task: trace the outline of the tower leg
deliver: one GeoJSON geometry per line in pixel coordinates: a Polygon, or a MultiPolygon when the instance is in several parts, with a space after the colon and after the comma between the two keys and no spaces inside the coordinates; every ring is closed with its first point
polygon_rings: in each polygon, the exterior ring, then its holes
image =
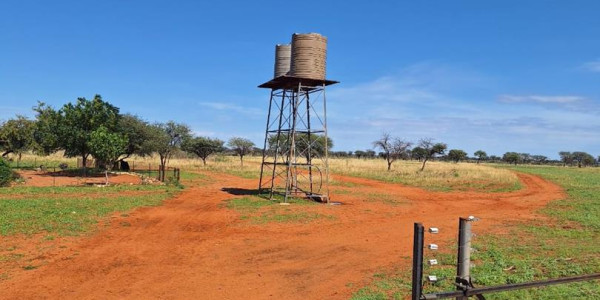
{"type": "MultiPolygon", "coordinates": [[[[258,190],[259,194],[260,193],[262,192],[263,178],[265,164],[265,160],[267,153],[267,145],[269,133],[270,120],[271,116],[271,112],[274,95],[275,90],[271,90],[271,93],[269,103],[268,113],[266,126],[264,144],[262,154],[262,159],[260,175],[258,190]]],[[[275,165],[272,166],[275,167],[275,165]]]]}

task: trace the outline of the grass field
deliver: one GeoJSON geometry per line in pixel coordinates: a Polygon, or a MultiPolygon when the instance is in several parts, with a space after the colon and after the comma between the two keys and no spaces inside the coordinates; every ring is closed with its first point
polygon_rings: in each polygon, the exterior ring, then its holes
{"type": "MultiPolygon", "coordinates": [[[[506,234],[477,236],[474,240],[472,259],[474,265],[471,271],[475,286],[506,284],[600,272],[600,201],[600,168],[575,168],[523,166],[510,168],[517,171],[539,175],[561,185],[568,193],[569,198],[551,203],[540,212],[552,217],[552,222],[520,224],[515,224],[506,234]]],[[[600,283],[593,281],[486,295],[486,299],[600,299],[600,283]]],[[[352,298],[356,300],[397,298],[401,299],[410,292],[410,274],[404,271],[394,274],[381,273],[373,275],[373,283],[357,292],[352,298]]],[[[438,284],[425,286],[425,293],[456,289],[452,284],[455,274],[456,249],[435,255],[441,266],[426,267],[425,274],[437,275],[441,279],[438,284]]]]}
{"type": "Polygon", "coordinates": [[[112,186],[100,188],[94,187],[18,187],[0,189],[0,220],[0,235],[28,234],[27,235],[43,232],[48,234],[67,235],[76,235],[93,230],[102,218],[114,212],[125,212],[135,207],[160,205],[162,201],[173,196],[179,189],[173,186],[163,186],[149,185],[127,186],[112,186]]]}
{"type": "Polygon", "coordinates": [[[412,186],[416,186],[435,191],[470,191],[501,192],[521,189],[520,183],[514,173],[504,169],[492,168],[483,164],[464,163],[428,162],[424,170],[420,172],[421,162],[415,161],[395,161],[390,171],[386,171],[386,162],[381,159],[331,159],[330,164],[331,173],[336,174],[347,175],[403,184],[412,186]]]}
{"type": "MultiPolygon", "coordinates": [[[[517,177],[511,172],[502,168],[494,168],[484,164],[438,162],[434,161],[428,162],[424,171],[420,171],[421,163],[417,161],[395,161],[388,173],[385,160],[381,159],[331,158],[329,161],[331,174],[336,174],[353,176],[420,187],[434,191],[467,191],[502,192],[521,189],[521,187],[517,177]]],[[[170,160],[169,167],[200,171],[205,170],[224,173],[249,179],[258,179],[260,175],[261,156],[248,156],[244,158],[244,166],[240,165],[239,157],[218,155],[208,157],[206,167],[200,159],[180,158],[174,158],[170,160]]],[[[33,155],[24,155],[20,165],[35,167],[40,164],[50,167],[58,166],[59,162],[65,162],[72,166],[76,166],[76,158],[65,158],[59,153],[44,157],[40,157],[33,155]]],[[[158,158],[150,156],[146,157],[134,157],[128,159],[130,166],[137,170],[158,169],[158,158]]],[[[16,162],[12,162],[13,166],[16,166],[16,162]]]]}

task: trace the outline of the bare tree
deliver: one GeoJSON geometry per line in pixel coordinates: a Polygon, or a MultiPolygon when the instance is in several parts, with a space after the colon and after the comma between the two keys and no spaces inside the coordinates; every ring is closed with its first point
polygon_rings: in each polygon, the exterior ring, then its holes
{"type": "Polygon", "coordinates": [[[390,171],[392,163],[398,159],[408,157],[411,143],[398,138],[392,138],[389,133],[383,133],[381,138],[373,142],[374,147],[383,150],[383,155],[387,162],[387,170],[390,171]]]}

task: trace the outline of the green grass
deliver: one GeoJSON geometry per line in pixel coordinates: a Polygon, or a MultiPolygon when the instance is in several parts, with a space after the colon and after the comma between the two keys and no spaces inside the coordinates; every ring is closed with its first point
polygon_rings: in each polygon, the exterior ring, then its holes
{"type": "Polygon", "coordinates": [[[9,197],[12,195],[34,196],[39,195],[52,195],[75,194],[81,193],[92,194],[108,194],[119,193],[125,191],[169,191],[169,187],[158,185],[114,185],[106,187],[82,186],[44,187],[15,186],[8,188],[0,188],[0,199],[2,199],[2,195],[9,195],[5,197],[9,197]]]}
{"type": "Polygon", "coordinates": [[[145,206],[153,206],[161,204],[163,200],[172,197],[177,189],[173,187],[163,186],[145,186],[117,186],[101,188],[87,187],[19,187],[0,190],[5,196],[0,198],[0,235],[31,234],[46,232],[48,236],[59,235],[77,235],[94,229],[102,218],[114,212],[120,211],[124,212],[136,207],[145,206]],[[122,191],[154,191],[155,193],[144,193],[138,194],[134,192],[129,195],[122,195],[122,191]],[[19,195],[22,197],[16,197],[12,195],[19,195]]]}
{"type": "MultiPolygon", "coordinates": [[[[474,265],[471,272],[475,286],[488,286],[555,278],[600,272],[600,202],[600,168],[576,168],[519,166],[510,168],[522,172],[536,174],[559,184],[565,189],[568,195],[566,199],[552,202],[539,212],[551,217],[552,222],[535,222],[524,224],[513,224],[507,234],[476,236],[473,243],[472,261],[474,265]]],[[[486,294],[486,299],[600,299],[600,281],[590,281],[492,294],[486,294]]],[[[390,286],[385,283],[391,279],[410,282],[410,269],[381,278],[375,277],[370,285],[359,290],[353,295],[353,299],[398,299],[410,294],[410,287],[406,285],[390,286]]],[[[426,283],[424,293],[430,293],[438,291],[454,290],[455,262],[455,248],[446,253],[435,253],[433,257],[437,258],[440,264],[434,267],[425,266],[424,274],[436,275],[441,280],[435,284],[426,283]]]]}

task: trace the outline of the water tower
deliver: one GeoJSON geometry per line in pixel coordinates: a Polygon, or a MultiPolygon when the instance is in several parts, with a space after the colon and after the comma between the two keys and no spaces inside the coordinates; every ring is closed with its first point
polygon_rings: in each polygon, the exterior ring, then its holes
{"type": "Polygon", "coordinates": [[[258,87],[270,89],[270,96],[259,185],[259,193],[267,195],[272,200],[277,197],[287,204],[289,197],[304,197],[329,203],[328,135],[327,130],[325,87],[339,82],[325,79],[327,38],[319,34],[311,33],[307,34],[293,34],[291,45],[275,45],[275,59],[274,78],[258,87]]]}

